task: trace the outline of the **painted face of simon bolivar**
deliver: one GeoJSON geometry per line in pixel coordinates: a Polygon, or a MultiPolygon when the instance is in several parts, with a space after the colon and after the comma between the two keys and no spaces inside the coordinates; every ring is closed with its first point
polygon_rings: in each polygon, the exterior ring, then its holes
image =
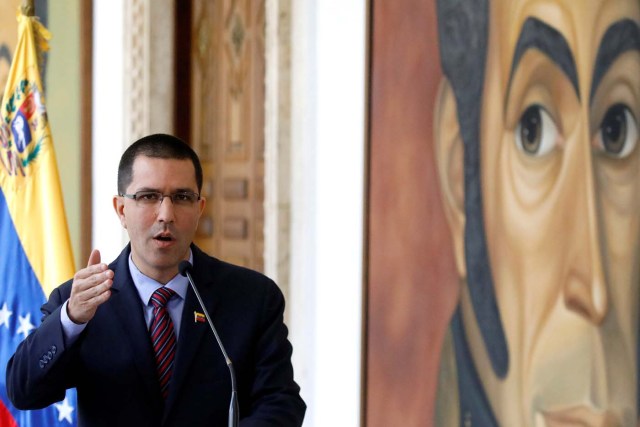
{"type": "Polygon", "coordinates": [[[505,426],[630,426],[638,423],[638,340],[640,269],[640,148],[637,140],[640,109],[640,2],[636,0],[555,0],[471,1],[443,0],[438,2],[438,21],[442,64],[445,77],[440,89],[435,120],[436,155],[446,214],[452,231],[457,269],[463,282],[458,313],[467,347],[483,393],[498,425],[505,426]]]}

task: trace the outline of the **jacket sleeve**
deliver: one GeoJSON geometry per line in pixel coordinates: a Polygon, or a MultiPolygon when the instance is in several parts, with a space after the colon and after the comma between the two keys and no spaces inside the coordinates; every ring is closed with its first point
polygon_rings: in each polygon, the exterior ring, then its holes
{"type": "Polygon", "coordinates": [[[267,290],[261,315],[260,332],[256,345],[256,361],[254,381],[251,390],[251,410],[250,415],[240,421],[240,426],[245,427],[287,426],[293,427],[302,425],[306,406],[299,393],[301,388],[294,382],[293,369],[291,362],[292,347],[287,337],[288,331],[283,321],[284,305],[284,297],[273,281],[268,281],[267,290]]]}
{"type": "Polygon", "coordinates": [[[65,347],[60,315],[61,306],[69,295],[63,296],[65,285],[52,292],[47,302],[42,307],[43,317],[41,325],[36,329],[20,344],[7,364],[6,379],[8,396],[15,407],[22,410],[42,408],[64,399],[66,389],[72,387],[74,375],[70,368],[73,364],[69,362],[73,352],[65,347]]]}

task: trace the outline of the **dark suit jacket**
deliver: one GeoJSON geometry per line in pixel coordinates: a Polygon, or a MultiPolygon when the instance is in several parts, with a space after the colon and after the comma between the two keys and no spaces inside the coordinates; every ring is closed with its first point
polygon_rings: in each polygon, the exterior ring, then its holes
{"type": "MultiPolygon", "coordinates": [[[[61,306],[70,296],[71,280],[53,291],[43,308],[43,323],[20,344],[7,366],[7,388],[10,399],[18,409],[34,409],[44,407],[64,398],[65,388],[77,387],[79,426],[193,427],[226,425],[231,392],[228,368],[208,324],[194,321],[194,311],[201,312],[195,295],[189,287],[186,297],[169,395],[165,405],[160,393],[152,347],[138,294],[132,281],[128,266],[129,245],[109,267],[115,272],[111,298],[99,308],[74,345],[65,346],[60,317],[61,306]]],[[[193,278],[236,370],[241,426],[301,426],[306,407],[299,395],[299,386],[294,382],[291,361],[292,348],[287,338],[287,329],[283,322],[284,298],[275,283],[259,273],[225,263],[207,255],[193,245],[193,278]]]]}

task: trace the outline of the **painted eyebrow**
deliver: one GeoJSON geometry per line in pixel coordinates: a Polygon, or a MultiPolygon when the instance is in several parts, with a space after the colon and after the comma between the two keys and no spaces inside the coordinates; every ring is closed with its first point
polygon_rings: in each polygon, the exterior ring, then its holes
{"type": "Polygon", "coordinates": [[[574,58],[568,43],[562,34],[557,30],[537,18],[529,17],[524,23],[514,51],[514,57],[509,77],[508,86],[505,103],[509,96],[513,77],[521,59],[529,49],[537,49],[550,58],[554,63],[558,65],[570,81],[579,100],[580,94],[578,85],[577,70],[574,58]]]}
{"type": "Polygon", "coordinates": [[[619,56],[628,51],[633,50],[640,51],[640,25],[631,19],[623,19],[613,24],[608,28],[603,37],[599,47],[594,66],[592,85],[590,91],[590,98],[592,103],[595,93],[601,81],[609,69],[619,56]]]}

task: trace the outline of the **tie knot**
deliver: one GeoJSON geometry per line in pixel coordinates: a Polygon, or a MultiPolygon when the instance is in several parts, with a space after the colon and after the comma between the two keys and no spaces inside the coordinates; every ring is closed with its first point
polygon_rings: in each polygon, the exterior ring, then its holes
{"type": "Polygon", "coordinates": [[[169,300],[176,294],[174,290],[164,287],[160,287],[152,294],[151,298],[151,302],[154,308],[159,308],[164,307],[169,300]]]}

